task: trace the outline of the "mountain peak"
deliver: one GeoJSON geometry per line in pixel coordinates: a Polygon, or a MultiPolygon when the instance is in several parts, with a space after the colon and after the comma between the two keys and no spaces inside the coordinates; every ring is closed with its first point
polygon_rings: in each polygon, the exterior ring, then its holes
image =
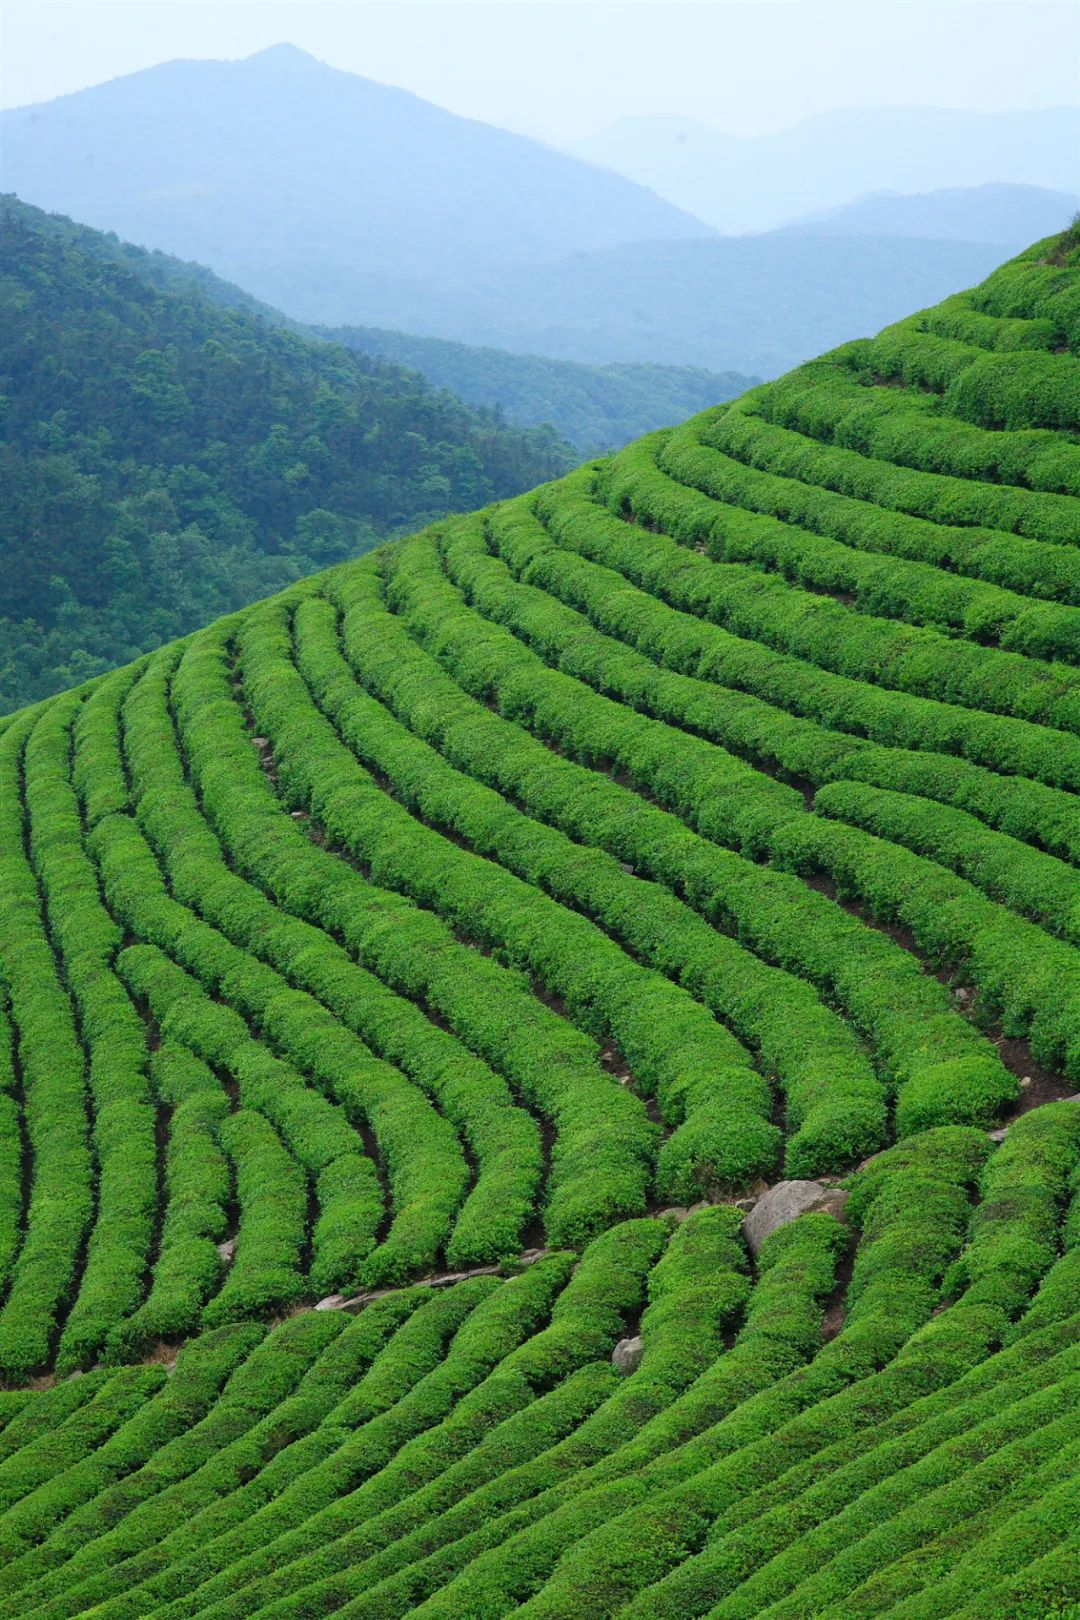
{"type": "Polygon", "coordinates": [[[255,295],[273,300],[284,289],[291,314],[323,320],[355,320],[371,311],[371,287],[421,280],[472,286],[481,264],[487,273],[637,241],[709,235],[708,228],[635,183],[518,135],[458,116],[408,92],[329,65],[287,41],[240,59],[169,62],[1,119],[6,187],[46,208],[228,272],[255,295]],[[293,303],[287,290],[303,285],[315,294],[293,303]],[[325,298],[313,285],[339,290],[325,298]]]}
{"type": "Polygon", "coordinates": [[[241,60],[244,65],[259,64],[274,66],[323,66],[319,59],[289,42],[283,41],[260,50],[241,60]]]}

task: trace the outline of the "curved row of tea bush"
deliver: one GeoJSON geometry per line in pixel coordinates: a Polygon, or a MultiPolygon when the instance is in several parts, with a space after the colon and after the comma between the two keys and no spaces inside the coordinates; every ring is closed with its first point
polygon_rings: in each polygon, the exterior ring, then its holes
{"type": "MultiPolygon", "coordinates": [[[[800,658],[823,670],[933,700],[1003,715],[1075,735],[1080,722],[1077,694],[1080,678],[1073,669],[1044,659],[976,644],[920,623],[917,605],[912,626],[894,622],[905,615],[906,593],[896,585],[915,576],[921,592],[933,580],[918,565],[901,562],[873,564],[874,589],[881,594],[873,613],[829,596],[846,594],[868,570],[865,555],[762,516],[712,499],[669,475],[659,463],[665,435],[637,442],[613,459],[602,481],[607,501],[636,520],[701,553],[694,568],[697,612],[739,635],[800,658]],[[746,554],[773,563],[773,556],[797,556],[801,550],[804,585],[796,585],[743,561],[746,554]],[[837,552],[844,566],[834,566],[837,552]]],[[[963,580],[950,576],[938,582],[939,595],[962,598],[948,615],[966,635],[982,632],[988,620],[976,601],[968,624],[963,596],[999,597],[997,588],[971,586],[965,593],[963,580]]],[[[1027,608],[1036,627],[1045,615],[1071,623],[1071,609],[1027,608]]],[[[1072,648],[1071,630],[1061,627],[1051,651],[1058,656],[1072,648]]]]}
{"type": "MultiPolygon", "coordinates": [[[[665,813],[595,772],[553,754],[518,724],[511,724],[465,694],[385,610],[375,575],[367,570],[334,588],[342,613],[343,646],[357,675],[403,720],[427,737],[463,772],[501,788],[509,802],[487,798],[501,825],[519,831],[519,839],[489,845],[487,850],[597,917],[639,955],[653,960],[749,1042],[763,1066],[777,1074],[787,1102],[787,1164],[799,1170],[838,1168],[853,1153],[879,1144],[883,1127],[880,1091],[848,1033],[798,979],[769,967],[706,923],[709,893],[720,887],[724,857],[665,813]],[[635,867],[655,881],[634,876],[635,867]],[[509,806],[529,811],[527,820],[509,806]]],[[[448,663],[451,644],[479,652],[489,693],[499,694],[512,678],[518,700],[525,700],[529,667],[537,661],[497,632],[484,633],[439,576],[436,555],[416,549],[392,572],[391,596],[422,640],[435,635],[448,663]]],[[[660,1187],[680,1196],[694,1188],[693,1171],[710,1163],[718,1180],[740,1179],[726,1158],[737,1146],[738,1134],[725,1102],[731,1093],[716,1067],[692,1071],[681,1054],[677,1085],[661,1082],[657,1089],[663,1117],[678,1128],[660,1151],[660,1187]]],[[[572,702],[550,711],[544,727],[550,738],[560,730],[552,717],[561,711],[577,740],[569,752],[587,754],[588,708],[575,693],[572,702]]],[[[741,1080],[744,1097],[768,1108],[768,1095],[741,1080]]]]}
{"type": "Polygon", "coordinates": [[[995,1567],[1008,1524],[1027,1512],[1043,1557],[1069,1532],[1068,1487],[1080,1437],[1074,1406],[1080,1371],[1074,1296],[1054,1326],[1034,1325],[994,1353],[1034,1300],[1054,1297],[1061,1215],[1079,1162],[1080,1106],[1065,1103],[1029,1112],[995,1151],[977,1131],[933,1130],[875,1157],[852,1181],[845,1218],[861,1235],[839,1332],[822,1344],[822,1315],[846,1233],[830,1215],[809,1215],[773,1234],[752,1267],[740,1241],[741,1213],[719,1204],[679,1221],[642,1220],[616,1225],[574,1258],[554,1253],[508,1281],[483,1276],[440,1291],[400,1290],[359,1313],[301,1312],[265,1337],[256,1325],[217,1329],[183,1351],[169,1380],[160,1366],[96,1375],[38,1395],[0,1431],[0,1615],[128,1615],[476,1614],[522,1607],[535,1614],[672,1614],[800,1612],[800,1603],[849,1602],[862,1614],[875,1591],[928,1603],[942,1583],[968,1595],[954,1568],[995,1567]],[[641,1365],[621,1378],[606,1356],[643,1304],[641,1365]],[[45,1453],[29,1421],[35,1402],[56,1406],[45,1453]],[[725,1353],[724,1336],[745,1323],[725,1353]]]}
{"type": "MultiPolygon", "coordinates": [[[[980,896],[972,885],[950,877],[942,868],[860,834],[856,828],[829,828],[820,818],[803,813],[766,810],[764,797],[749,801],[755,811],[751,845],[800,870],[826,872],[844,891],[864,898],[876,914],[894,917],[912,929],[917,943],[931,958],[949,961],[971,974],[990,1004],[1001,1011],[1010,1033],[1031,1031],[1040,1057],[1075,1074],[1080,1057],[1075,1046],[1076,958],[1072,951],[980,896]],[[955,902],[944,924],[940,911],[944,900],[955,902]]],[[[723,841],[744,846],[748,839],[736,818],[714,818],[710,831],[723,841]]],[[[545,656],[557,656],[549,636],[545,656]]],[[[574,634],[576,651],[581,634],[563,629],[562,635],[574,634]]],[[[709,809],[724,808],[724,800],[713,800],[709,809]]],[[[671,557],[668,565],[676,571],[679,559],[671,557]]],[[[488,603],[488,611],[497,617],[499,611],[488,603]]],[[[986,1102],[994,1106],[992,1088],[986,1102]]]]}
{"type": "MultiPolygon", "coordinates": [[[[825,724],[830,731],[912,750],[958,755],[1000,772],[1075,791],[1080,779],[1080,758],[1074,737],[1046,726],[960,704],[954,692],[945,700],[926,698],[821,668],[810,661],[759,643],[741,627],[735,634],[710,617],[715,567],[693,549],[597,510],[582,475],[543,490],[535,497],[538,512],[550,526],[558,546],[582,555],[597,565],[625,576],[658,611],[666,607],[679,615],[668,620],[671,661],[697,659],[700,673],[712,682],[757,696],[769,703],[825,724]]],[[[600,470],[601,489],[610,488],[611,468],[600,470]]],[[[628,605],[616,596],[609,606],[613,614],[628,605]]],[[[504,509],[496,509],[493,524],[498,524],[504,509]]]]}
{"type": "Polygon", "coordinates": [[[1080,1434],[1080,1056],[1080,571],[1080,249],[1071,235],[1035,247],[975,289],[543,488],[332,570],[0,724],[0,1620],[531,1616],[1047,1620],[1080,1606],[1075,1535],[1080,1434]],[[745,1212],[780,1174],[808,1181],[808,1210],[759,1241],[745,1212]]]}
{"type": "MultiPolygon", "coordinates": [[[[932,1098],[940,1094],[943,1108],[964,1107],[962,1092],[970,1082],[972,1117],[982,1117],[1010,1096],[1011,1083],[968,1025],[953,1014],[939,988],[919,974],[909,956],[798,884],[788,884],[741,861],[738,884],[730,876],[707,908],[715,917],[727,914],[758,951],[823,982],[870,1038],[880,1043],[892,1074],[910,1085],[911,1125],[933,1122],[918,1110],[933,1107],[932,1098]],[[926,1018],[935,1018],[937,1043],[934,1074],[921,1075],[926,1018]],[[782,906],[785,888],[801,900],[799,920],[782,906]],[[955,1086],[950,1084],[944,1064],[955,1061],[955,1086]]],[[[645,781],[662,802],[668,798],[684,820],[713,839],[753,854],[778,848],[800,836],[813,841],[806,854],[779,860],[779,866],[829,866],[836,858],[821,834],[822,822],[804,812],[800,796],[745,768],[716,749],[704,749],[678,732],[668,732],[669,749],[678,770],[657,765],[655,748],[620,753],[608,742],[617,762],[645,781]],[[689,767],[698,752],[719,763],[697,795],[696,773],[689,767]]],[[[486,615],[539,642],[553,662],[564,645],[588,659],[589,634],[550,610],[542,593],[511,585],[486,555],[454,571],[451,543],[451,572],[486,615]]],[[[566,708],[577,718],[587,706],[580,696],[566,708]]],[[[931,868],[921,887],[936,886],[941,874],[931,868]]],[[[562,738],[547,709],[542,724],[562,738]]],[[[609,665],[604,676],[610,688],[618,678],[609,665]]],[[[879,894],[883,896],[887,873],[878,872],[879,894]]],[[[619,734],[609,723],[605,735],[612,740],[619,734]]],[[[611,701],[600,697],[599,704],[619,712],[611,701]]]]}
{"type": "MultiPolygon", "coordinates": [[[[581,808],[554,794],[551,769],[543,773],[542,813],[581,837],[587,822],[593,838],[682,893],[712,922],[726,921],[762,955],[802,973],[839,998],[880,1052],[889,1073],[906,1085],[921,1069],[927,1017],[937,1016],[937,1061],[968,1061],[980,1055],[980,1043],[971,1028],[951,1012],[946,999],[905,954],[799,883],[725,854],[701,837],[689,837],[677,817],[637,802],[622,788],[579,769],[572,779],[589,790],[581,808]]],[[[512,689],[516,716],[582,759],[607,756],[646,784],[692,826],[721,839],[725,805],[754,809],[753,776],[720,752],[668,733],[658,748],[655,725],[626,715],[617,726],[606,718],[613,706],[606,698],[592,698],[565,675],[554,676],[505,634],[480,635],[462,610],[438,613],[438,594],[425,578],[425,617],[446,648],[448,624],[457,624],[465,651],[482,645],[483,678],[496,696],[512,689]]],[[[836,1155],[865,1148],[870,1093],[849,1066],[850,1085],[841,1093],[835,1076],[818,1093],[829,1098],[827,1115],[812,1122],[806,1114],[813,1076],[788,1087],[789,1123],[799,1122],[801,1132],[790,1142],[788,1163],[796,1172],[839,1167],[836,1155]]],[[[792,1025],[794,983],[757,969],[757,983],[770,985],[768,1004],[746,1007],[744,986],[736,980],[733,1017],[747,1021],[745,1031],[784,1075],[773,1023],[792,1025]]],[[[497,577],[483,593],[483,606],[497,617],[526,592],[501,591],[497,577]]],[[[767,801],[791,808],[799,799],[759,777],[767,801]]],[[[804,1044],[812,1027],[804,1013],[796,1024],[804,1044]]],[[[673,929],[663,935],[670,954],[673,929]]]]}
{"type": "Polygon", "coordinates": [[[35,718],[33,710],[13,721],[0,737],[0,949],[21,1092],[18,1152],[29,1159],[28,1185],[7,1203],[10,1225],[5,1241],[11,1271],[0,1319],[0,1367],[7,1376],[24,1377],[47,1363],[53,1347],[56,1316],[70,1299],[76,1286],[83,1242],[93,1215],[93,1186],[84,1091],[85,1060],[76,1028],[73,1007],[60,977],[45,919],[40,891],[26,848],[26,814],[21,792],[25,749],[35,718]]]}
{"type": "Polygon", "coordinates": [[[1076,601],[1076,561],[1067,546],[1076,540],[1077,520],[1069,497],[1015,490],[1005,485],[898,467],[894,462],[847,448],[839,424],[830,437],[819,437],[814,428],[824,432],[805,387],[782,382],[757,390],[726,410],[704,418],[704,441],[740,462],[778,476],[777,496],[792,494],[789,480],[805,485],[806,509],[837,538],[857,534],[866,548],[956,567],[960,571],[1030,595],[1076,601]]]}
{"type": "MultiPolygon", "coordinates": [[[[477,1161],[476,1182],[457,1217],[447,1253],[451,1264],[483,1263],[517,1251],[521,1228],[530,1214],[540,1172],[539,1140],[529,1116],[513,1103],[505,1083],[408,1000],[390,991],[376,975],[361,968],[333,938],[300,918],[289,918],[259,889],[232,870],[185,777],[168,706],[168,665],[150,668],[125,703],[123,713],[126,754],[132,765],[135,810],[167,873],[174,894],[246,950],[278,969],[294,987],[305,990],[435,1100],[466,1140],[477,1161]]],[[[236,793],[230,795],[230,813],[235,813],[236,793]]]]}

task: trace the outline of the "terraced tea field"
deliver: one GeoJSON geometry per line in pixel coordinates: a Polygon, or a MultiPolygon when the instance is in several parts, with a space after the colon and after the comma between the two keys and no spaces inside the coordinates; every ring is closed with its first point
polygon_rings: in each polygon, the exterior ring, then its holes
{"type": "Polygon", "coordinates": [[[1068,236],[1038,245],[975,289],[518,500],[436,525],[0,724],[0,1617],[560,1616],[1045,1620],[1080,1613],[1080,289],[1080,249],[1068,236]],[[804,1213],[748,1246],[745,1210],[778,1180],[818,1181],[804,1213]]]}

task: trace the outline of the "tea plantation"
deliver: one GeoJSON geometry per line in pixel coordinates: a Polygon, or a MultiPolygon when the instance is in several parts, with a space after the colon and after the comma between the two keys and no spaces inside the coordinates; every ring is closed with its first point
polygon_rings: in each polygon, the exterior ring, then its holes
{"type": "Polygon", "coordinates": [[[1080,770],[1080,243],[1069,233],[1037,245],[974,289],[532,493],[384,547],[0,724],[0,1618],[463,1617],[1051,1620],[1080,1613],[1080,770]],[[815,1182],[808,1211],[748,1245],[747,1208],[778,1181],[815,1182]]]}

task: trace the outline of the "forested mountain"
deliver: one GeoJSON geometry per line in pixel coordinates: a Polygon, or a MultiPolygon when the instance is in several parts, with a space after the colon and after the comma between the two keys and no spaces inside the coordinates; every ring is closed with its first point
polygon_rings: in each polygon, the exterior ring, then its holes
{"type": "Polygon", "coordinates": [[[192,286],[160,290],[103,252],[95,232],[52,221],[12,199],[2,205],[0,373],[5,397],[2,450],[5,499],[0,524],[0,707],[12,707],[115,664],[324,565],[364,551],[379,538],[527,487],[571,464],[573,452],[549,430],[520,431],[433,388],[415,373],[266,324],[256,315],[218,307],[192,286]]]}
{"type": "Polygon", "coordinates": [[[884,187],[904,194],[956,187],[976,187],[995,182],[1051,188],[1071,193],[1080,190],[1080,107],[1067,107],[990,112],[911,106],[891,108],[853,107],[810,116],[785,129],[755,137],[738,137],[692,119],[663,115],[631,115],[574,145],[574,153],[641,182],[724,232],[769,230],[809,211],[834,207],[884,187]]]}
{"type": "Polygon", "coordinates": [[[520,136],[451,114],[406,92],[334,69],[285,44],[240,61],[173,61],[45,103],[3,114],[5,186],[31,202],[208,266],[300,320],[367,322],[368,295],[406,282],[460,283],[516,265],[636,240],[707,235],[709,228],[627,179],[520,136]]]}
{"type": "Polygon", "coordinates": [[[105,260],[119,264],[157,288],[195,288],[213,303],[255,314],[268,323],[311,337],[341,343],[363,354],[416,369],[437,387],[447,387],[466,401],[499,411],[507,421],[524,428],[549,424],[582,455],[619,447],[634,437],[740,393],[757,379],[737,373],[707,371],[699,367],[640,363],[597,366],[423,337],[385,329],[360,327],[324,328],[298,322],[196,263],[121,241],[114,233],[90,232],[62,216],[35,212],[36,228],[56,235],[105,260]]]}
{"type": "MultiPolygon", "coordinates": [[[[1080,229],[1036,245],[974,288],[526,494],[446,518],[0,721],[0,1613],[13,1620],[842,1620],[1075,1620],[1080,1596],[1080,252],[1080,229]]],[[[145,403],[176,413],[175,379],[148,377],[145,403]]]]}
{"type": "Polygon", "coordinates": [[[443,340],[377,328],[341,327],[327,334],[358,351],[415,368],[436,385],[446,387],[469,402],[500,409],[510,421],[526,427],[550,423],[584,455],[619,447],[631,439],[745,391],[755,379],[742,373],[712,371],[692,365],[670,366],[644,362],[595,365],[443,340]]]}

